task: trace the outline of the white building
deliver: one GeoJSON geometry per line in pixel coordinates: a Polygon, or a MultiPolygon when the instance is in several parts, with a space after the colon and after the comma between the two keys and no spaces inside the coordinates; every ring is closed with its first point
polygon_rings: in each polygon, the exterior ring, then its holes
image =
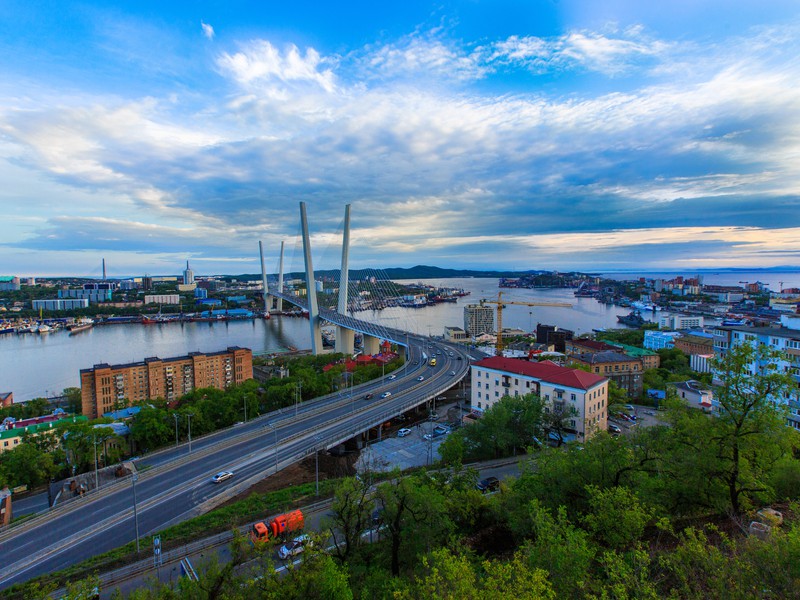
{"type": "Polygon", "coordinates": [[[186,268],[183,272],[183,285],[189,285],[195,282],[194,274],[190,267],[187,259],[186,268]]]}
{"type": "Polygon", "coordinates": [[[677,330],[683,330],[695,328],[702,328],[704,323],[703,317],[698,315],[671,315],[667,316],[661,316],[659,319],[659,326],[662,329],[677,330]]]}
{"type": "Polygon", "coordinates": [[[470,337],[465,330],[459,327],[449,326],[444,326],[444,337],[445,341],[459,343],[464,343],[470,341],[470,337]]]}
{"type": "Polygon", "coordinates": [[[493,333],[495,329],[494,324],[494,309],[492,306],[476,304],[469,304],[464,307],[464,328],[470,336],[476,337],[484,333],[493,333]]]}
{"type": "Polygon", "coordinates": [[[692,380],[681,382],[673,382],[667,383],[667,389],[673,391],[676,396],[686,401],[689,407],[694,408],[698,408],[707,412],[711,412],[713,404],[713,391],[700,382],[692,380]]]}
{"type": "Polygon", "coordinates": [[[180,294],[154,294],[152,295],[145,295],[144,300],[144,304],[159,304],[176,305],[180,304],[180,294]]]}
{"type": "Polygon", "coordinates": [[[573,407],[577,413],[568,422],[569,428],[575,431],[580,440],[590,437],[598,431],[605,431],[607,427],[607,405],[608,379],[585,371],[559,366],[549,361],[534,362],[518,359],[499,357],[488,357],[471,365],[472,388],[471,395],[472,409],[485,411],[505,396],[520,396],[533,393],[539,395],[550,406],[573,407]]]}

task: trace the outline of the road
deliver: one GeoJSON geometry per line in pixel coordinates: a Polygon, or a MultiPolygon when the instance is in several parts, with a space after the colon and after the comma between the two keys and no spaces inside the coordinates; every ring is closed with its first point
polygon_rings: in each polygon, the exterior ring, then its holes
{"type": "MultiPolygon", "coordinates": [[[[145,555],[150,557],[134,577],[121,578],[112,574],[103,577],[104,582],[108,576],[113,578],[114,584],[101,583],[101,598],[110,598],[115,590],[119,589],[123,595],[127,595],[139,587],[147,586],[152,578],[156,578],[163,583],[170,584],[180,576],[180,558],[188,556],[195,568],[201,568],[205,562],[215,556],[222,565],[231,559],[230,549],[228,543],[231,537],[229,533],[222,536],[214,536],[214,541],[221,537],[222,543],[175,556],[173,560],[165,561],[158,570],[152,566],[152,548],[144,548],[145,555]]],[[[485,465],[473,465],[478,471],[478,479],[493,476],[503,479],[519,474],[519,460],[531,457],[520,457],[516,460],[490,461],[485,465]]],[[[322,523],[331,509],[329,501],[304,510],[307,531],[321,531],[322,523]]],[[[273,557],[276,567],[283,565],[284,561],[278,560],[277,554],[273,557]]]]}
{"type": "MultiPolygon", "coordinates": [[[[320,450],[337,445],[441,393],[459,382],[468,373],[469,361],[464,350],[438,341],[432,349],[427,338],[402,335],[409,344],[407,364],[393,381],[388,377],[357,387],[351,397],[345,392],[304,403],[297,413],[291,408],[260,417],[243,425],[193,441],[191,455],[186,444],[144,457],[135,461],[139,474],[135,488],[139,534],[144,536],[203,512],[244,490],[265,476],[320,450]],[[208,481],[212,474],[222,469],[234,471],[236,477],[215,486],[208,481]],[[430,354],[439,351],[437,367],[430,367],[422,358],[423,353],[430,354]],[[381,399],[383,391],[391,391],[391,396],[381,399]],[[375,396],[369,400],[363,398],[368,392],[375,396]]],[[[61,569],[134,540],[135,534],[133,505],[134,485],[130,477],[0,533],[0,552],[15,559],[14,563],[5,562],[0,573],[0,589],[45,573],[61,569]]]]}

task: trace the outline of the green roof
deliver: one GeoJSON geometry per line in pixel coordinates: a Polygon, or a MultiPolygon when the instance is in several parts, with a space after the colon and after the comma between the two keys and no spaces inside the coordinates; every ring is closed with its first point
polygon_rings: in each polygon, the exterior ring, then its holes
{"type": "Polygon", "coordinates": [[[88,420],[86,416],[80,415],[75,416],[44,423],[29,425],[25,427],[6,430],[0,432],[0,440],[21,436],[20,435],[25,432],[32,434],[52,429],[59,425],[71,423],[83,422],[88,420]]]}
{"type": "Polygon", "coordinates": [[[626,355],[637,358],[645,356],[652,356],[657,355],[657,352],[651,350],[628,345],[619,343],[609,343],[611,345],[621,348],[626,355]]]}
{"type": "Polygon", "coordinates": [[[14,278],[13,276],[0,276],[0,282],[11,282],[14,278]]]}

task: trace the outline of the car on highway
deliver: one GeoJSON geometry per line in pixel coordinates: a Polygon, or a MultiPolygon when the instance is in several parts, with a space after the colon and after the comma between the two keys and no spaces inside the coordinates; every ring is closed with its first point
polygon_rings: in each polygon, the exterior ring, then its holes
{"type": "Polygon", "coordinates": [[[459,356],[457,356],[457,360],[462,360],[462,358],[459,354],[459,356]]]}
{"type": "Polygon", "coordinates": [[[234,473],[230,471],[221,471],[214,475],[211,480],[213,483],[218,484],[223,482],[233,477],[234,473]]]}
{"type": "Polygon", "coordinates": [[[395,380],[397,376],[393,374],[391,375],[390,375],[388,379],[391,380],[395,380]]]}
{"type": "Polygon", "coordinates": [[[417,381],[424,381],[424,376],[420,375],[421,376],[417,377],[417,381]]]}
{"type": "Polygon", "coordinates": [[[392,395],[390,391],[389,393],[388,391],[381,394],[381,398],[386,398],[392,395]]]}
{"type": "Polygon", "coordinates": [[[291,557],[293,557],[303,552],[306,545],[310,545],[311,543],[309,536],[304,534],[293,539],[280,547],[278,551],[278,555],[280,559],[285,560],[291,557]]]}
{"type": "Polygon", "coordinates": [[[500,486],[500,480],[496,477],[488,477],[483,479],[476,484],[476,489],[484,493],[492,492],[498,490],[500,486]]]}
{"type": "Polygon", "coordinates": [[[373,393],[367,393],[364,397],[365,400],[373,399],[374,395],[373,393]]]}
{"type": "Polygon", "coordinates": [[[404,437],[409,435],[412,433],[411,429],[405,428],[401,428],[397,433],[398,438],[399,437],[404,437]]]}
{"type": "Polygon", "coordinates": [[[456,372],[454,371],[450,371],[449,375],[451,376],[455,376],[456,374],[456,372]]]}

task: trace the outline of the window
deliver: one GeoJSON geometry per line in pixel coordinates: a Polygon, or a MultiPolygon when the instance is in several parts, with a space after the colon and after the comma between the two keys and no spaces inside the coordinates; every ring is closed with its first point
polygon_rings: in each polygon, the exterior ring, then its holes
{"type": "Polygon", "coordinates": [[[478,392],[477,395],[478,398],[481,398],[481,392],[478,392]]]}
{"type": "Polygon", "coordinates": [[[496,398],[499,397],[499,392],[497,391],[495,391],[495,394],[494,394],[496,398]]]}
{"type": "Polygon", "coordinates": [[[574,401],[576,400],[576,396],[573,392],[570,396],[570,398],[573,402],[574,401]]]}

